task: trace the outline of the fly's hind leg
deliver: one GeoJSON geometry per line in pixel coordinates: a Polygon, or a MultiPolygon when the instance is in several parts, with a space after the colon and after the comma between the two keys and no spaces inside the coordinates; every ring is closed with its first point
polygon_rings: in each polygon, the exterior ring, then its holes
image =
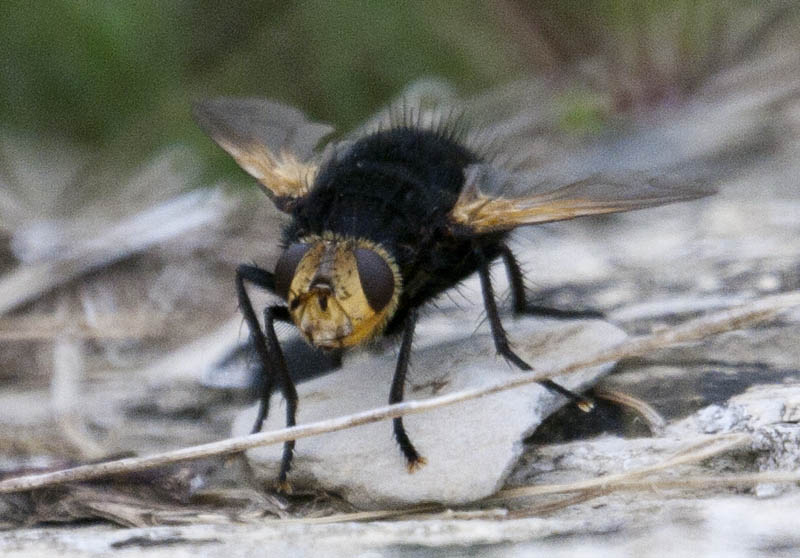
{"type": "MultiPolygon", "coordinates": [[[[405,321],[403,334],[397,363],[391,386],[389,404],[399,403],[403,400],[406,375],[408,368],[412,343],[417,316],[416,310],[412,310],[408,315],[405,321]]],[[[427,462],[425,458],[420,455],[410,440],[404,428],[402,417],[393,418],[393,429],[395,438],[406,459],[409,473],[413,473],[427,462]]]]}
{"type": "MultiPolygon", "coordinates": [[[[270,306],[265,309],[265,333],[260,326],[245,286],[245,280],[270,292],[274,292],[274,279],[271,273],[254,266],[240,264],[236,273],[236,283],[239,306],[250,331],[252,342],[260,362],[261,373],[265,375],[263,379],[258,414],[252,432],[258,432],[268,414],[270,397],[277,381],[287,404],[286,426],[294,426],[298,399],[295,387],[289,375],[285,360],[274,330],[274,321],[290,321],[289,311],[284,305],[270,306]]],[[[288,492],[287,476],[291,463],[294,441],[286,441],[284,447],[278,480],[278,487],[288,492]]]]}
{"type": "MultiPolygon", "coordinates": [[[[479,274],[484,302],[495,346],[498,353],[522,370],[531,371],[532,367],[528,364],[513,351],[508,340],[507,334],[502,325],[494,296],[490,272],[490,263],[483,252],[479,249],[481,256],[481,263],[479,267],[479,274]]],[[[593,403],[588,399],[565,388],[552,380],[547,379],[537,382],[545,388],[560,394],[575,402],[581,410],[588,412],[594,407],[593,403]]],[[[514,282],[515,278],[511,276],[513,302],[516,308],[518,303],[525,307],[524,291],[519,291],[523,294],[515,294],[514,282]]],[[[504,259],[507,252],[518,273],[518,285],[522,285],[522,277],[518,266],[507,248],[503,251],[504,259]]]]}
{"type": "Polygon", "coordinates": [[[604,315],[600,311],[588,310],[566,310],[531,304],[527,301],[522,271],[518,262],[511,250],[504,244],[501,249],[501,253],[508,275],[511,293],[513,310],[516,315],[524,314],[563,319],[588,318],[604,319],[604,315]]]}

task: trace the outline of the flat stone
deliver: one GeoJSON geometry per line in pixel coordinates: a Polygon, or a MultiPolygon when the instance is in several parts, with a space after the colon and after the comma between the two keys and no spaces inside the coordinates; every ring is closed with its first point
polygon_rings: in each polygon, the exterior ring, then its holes
{"type": "MultiPolygon", "coordinates": [[[[290,477],[295,487],[311,486],[337,492],[360,509],[426,502],[437,502],[450,505],[474,501],[498,491],[524,449],[522,442],[547,416],[566,403],[565,398],[535,384],[405,418],[405,425],[412,441],[428,463],[412,475],[407,472],[406,463],[392,435],[391,423],[385,421],[298,441],[290,477]]],[[[420,322],[406,387],[406,400],[426,398],[503,381],[517,371],[497,355],[487,326],[474,333],[472,320],[456,339],[424,347],[429,334],[440,325],[420,322]]],[[[298,424],[304,424],[386,405],[398,351],[394,345],[380,353],[362,352],[348,356],[339,371],[299,385],[298,424]]],[[[626,334],[615,326],[600,320],[559,321],[529,317],[504,321],[515,350],[536,369],[564,364],[623,341],[626,334]]],[[[273,479],[277,474],[282,446],[269,446],[247,452],[255,469],[273,479]]],[[[612,368],[610,363],[556,379],[572,391],[584,391],[612,368]]],[[[285,403],[276,395],[271,402],[271,415],[264,425],[263,431],[283,428],[285,403]]],[[[234,436],[247,433],[255,418],[256,406],[238,415],[233,428],[234,436]]]]}

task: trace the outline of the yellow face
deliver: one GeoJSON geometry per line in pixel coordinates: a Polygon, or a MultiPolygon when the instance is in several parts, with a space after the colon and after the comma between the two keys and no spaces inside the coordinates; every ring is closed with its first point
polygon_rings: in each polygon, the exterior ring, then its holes
{"type": "Polygon", "coordinates": [[[286,299],[291,317],[302,334],[312,345],[326,349],[344,348],[359,345],[381,333],[396,309],[401,289],[401,278],[394,259],[381,247],[367,241],[356,239],[343,239],[331,236],[310,238],[289,246],[281,257],[275,270],[276,292],[286,299]]]}

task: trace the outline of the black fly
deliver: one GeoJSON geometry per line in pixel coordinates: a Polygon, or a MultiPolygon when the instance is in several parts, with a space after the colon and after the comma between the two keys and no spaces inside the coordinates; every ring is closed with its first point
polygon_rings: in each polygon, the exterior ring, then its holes
{"type": "MultiPolygon", "coordinates": [[[[236,278],[238,299],[265,377],[255,432],[267,415],[270,395],[277,385],[287,402],[286,426],[295,425],[297,394],[274,330],[275,321],[293,323],[312,346],[334,351],[361,345],[381,335],[401,336],[399,356],[389,394],[389,403],[402,402],[418,308],[477,271],[497,352],[524,371],[531,368],[511,349],[498,312],[489,271],[492,260],[502,259],[509,277],[514,312],[566,317],[585,313],[554,310],[530,305],[526,299],[520,267],[506,243],[508,233],[516,227],[589,215],[631,210],[701,197],[711,192],[693,187],[668,185],[634,176],[613,179],[597,176],[573,183],[526,185],[518,174],[491,163],[452,125],[423,126],[400,117],[391,125],[316,151],[319,141],[333,130],[328,126],[311,122],[298,110],[266,100],[221,98],[195,104],[194,115],[201,127],[255,179],[277,207],[292,217],[282,236],[283,252],[273,272],[250,265],[239,265],[236,278]],[[280,297],[284,301],[265,308],[263,331],[244,284],[251,283],[280,297]],[[522,194],[503,195],[514,190],[522,194]]],[[[401,417],[393,422],[396,439],[411,471],[426,463],[406,434],[401,417]]],[[[278,482],[285,487],[295,442],[285,443],[278,482]]],[[[547,380],[545,386],[590,407],[589,401],[547,380]]]]}

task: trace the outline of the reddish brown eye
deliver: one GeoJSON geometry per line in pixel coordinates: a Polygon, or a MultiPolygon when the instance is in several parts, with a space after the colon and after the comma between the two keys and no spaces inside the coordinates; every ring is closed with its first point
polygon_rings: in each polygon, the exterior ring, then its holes
{"type": "Polygon", "coordinates": [[[274,274],[275,282],[275,293],[285,300],[288,299],[289,289],[295,274],[298,265],[303,257],[310,248],[309,244],[293,243],[283,253],[279,259],[275,268],[274,274]]]}
{"type": "Polygon", "coordinates": [[[374,251],[367,249],[358,248],[354,252],[361,285],[363,291],[370,307],[377,312],[383,309],[392,299],[395,288],[395,280],[393,272],[384,258],[374,251]]]}

